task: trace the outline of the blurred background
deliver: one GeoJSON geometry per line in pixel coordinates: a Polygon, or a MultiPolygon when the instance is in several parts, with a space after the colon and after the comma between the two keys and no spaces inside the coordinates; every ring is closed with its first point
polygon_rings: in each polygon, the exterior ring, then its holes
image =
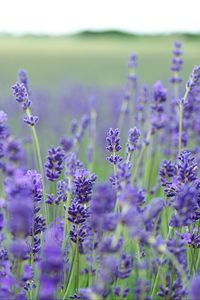
{"type": "Polygon", "coordinates": [[[111,126],[115,126],[115,116],[119,111],[128,74],[127,62],[131,53],[136,53],[138,57],[138,80],[144,84],[150,85],[159,79],[167,86],[169,85],[171,55],[174,40],[179,40],[183,43],[184,61],[182,76],[186,80],[192,68],[200,62],[200,37],[199,0],[181,1],[142,0],[138,1],[125,0],[121,1],[107,0],[97,1],[91,0],[77,1],[59,0],[55,1],[39,0],[17,0],[1,1],[0,20],[0,98],[1,108],[8,113],[9,123],[15,135],[19,137],[26,136],[28,132],[22,121],[23,114],[12,96],[11,86],[17,81],[18,70],[23,69],[27,71],[30,83],[34,114],[38,115],[40,119],[38,128],[44,156],[50,144],[58,144],[58,137],[66,135],[69,124],[74,118],[79,119],[81,115],[88,113],[90,98],[94,97],[99,109],[98,122],[99,126],[103,126],[102,132],[111,126]]]}

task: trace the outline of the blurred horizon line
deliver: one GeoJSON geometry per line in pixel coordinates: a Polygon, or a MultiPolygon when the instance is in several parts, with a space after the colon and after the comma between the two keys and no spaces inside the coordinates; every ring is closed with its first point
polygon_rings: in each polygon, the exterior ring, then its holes
{"type": "Polygon", "coordinates": [[[184,36],[199,37],[200,35],[200,31],[167,31],[169,32],[164,31],[158,32],[139,32],[135,31],[135,32],[123,30],[114,29],[98,30],[92,30],[88,29],[90,30],[85,30],[77,31],[70,33],[57,33],[27,32],[23,32],[19,33],[6,31],[0,31],[0,37],[7,37],[5,36],[14,37],[50,37],[48,38],[55,37],[65,37],[88,36],[110,36],[139,37],[149,36],[149,37],[170,36],[177,35],[184,36]]]}

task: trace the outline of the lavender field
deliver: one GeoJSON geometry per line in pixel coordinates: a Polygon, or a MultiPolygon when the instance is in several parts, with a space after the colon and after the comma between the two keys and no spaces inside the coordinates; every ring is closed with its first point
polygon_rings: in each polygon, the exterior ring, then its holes
{"type": "Polygon", "coordinates": [[[0,99],[1,103],[0,118],[0,164],[1,190],[0,201],[0,299],[28,299],[32,300],[71,299],[91,300],[106,299],[133,299],[198,300],[200,293],[200,179],[199,175],[200,161],[200,69],[199,62],[200,39],[186,36],[129,37],[81,36],[52,38],[44,37],[23,37],[17,38],[6,36],[0,38],[0,99]]]}

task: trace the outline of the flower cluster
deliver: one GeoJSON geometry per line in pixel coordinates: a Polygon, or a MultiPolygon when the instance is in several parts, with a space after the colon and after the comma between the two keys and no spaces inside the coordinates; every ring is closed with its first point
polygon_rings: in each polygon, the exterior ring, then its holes
{"type": "Polygon", "coordinates": [[[183,62],[183,61],[182,57],[181,57],[183,53],[181,49],[182,47],[182,45],[180,41],[175,41],[174,44],[174,48],[172,52],[174,56],[173,57],[171,61],[171,70],[173,73],[173,75],[170,79],[171,83],[174,84],[180,84],[182,82],[182,78],[181,78],[179,73],[180,73],[183,62]]]}
{"type": "Polygon", "coordinates": [[[153,95],[152,112],[152,116],[151,125],[152,123],[151,133],[153,134],[158,130],[162,128],[166,125],[167,117],[167,116],[164,109],[164,103],[166,102],[167,98],[167,91],[164,87],[161,81],[158,81],[154,84],[153,89],[153,95]]]}
{"type": "Polygon", "coordinates": [[[46,172],[46,177],[51,181],[55,181],[59,178],[61,174],[63,169],[64,155],[64,154],[61,148],[59,147],[56,148],[52,147],[52,148],[48,150],[48,154],[47,163],[45,164],[46,172]]]}
{"type": "Polygon", "coordinates": [[[108,161],[115,165],[119,163],[122,159],[119,155],[115,154],[121,150],[120,141],[120,133],[118,129],[112,129],[111,127],[109,131],[108,131],[106,139],[107,143],[107,149],[111,154],[108,158],[107,157],[108,161]]]}

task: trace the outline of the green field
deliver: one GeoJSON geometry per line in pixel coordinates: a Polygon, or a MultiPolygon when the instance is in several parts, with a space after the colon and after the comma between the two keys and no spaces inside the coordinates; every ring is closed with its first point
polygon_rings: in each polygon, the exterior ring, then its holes
{"type": "Polygon", "coordinates": [[[166,82],[169,76],[169,63],[171,55],[172,43],[177,38],[183,42],[184,56],[185,61],[183,72],[186,79],[194,64],[200,64],[200,39],[183,36],[142,37],[115,37],[102,35],[98,37],[87,37],[81,36],[48,38],[50,37],[0,37],[0,89],[7,94],[10,87],[16,78],[18,69],[23,68],[27,70],[30,78],[31,84],[33,88],[42,86],[54,88],[65,80],[72,82],[81,82],[87,85],[110,86],[123,85],[127,74],[127,59],[132,52],[137,53],[139,58],[139,65],[138,72],[141,82],[148,83],[153,83],[155,80],[160,79],[166,82]]]}

